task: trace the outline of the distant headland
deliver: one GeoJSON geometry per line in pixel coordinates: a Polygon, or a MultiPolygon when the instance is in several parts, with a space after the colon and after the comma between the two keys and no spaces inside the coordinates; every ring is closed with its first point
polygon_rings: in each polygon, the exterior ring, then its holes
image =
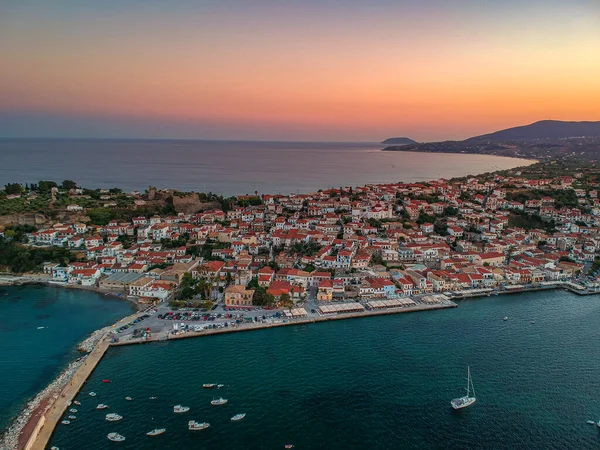
{"type": "Polygon", "coordinates": [[[403,138],[393,138],[385,140],[382,144],[391,144],[384,151],[403,151],[433,153],[456,153],[479,154],[546,160],[572,156],[577,156],[592,161],[600,160],[600,121],[573,122],[550,120],[543,120],[527,125],[510,128],[487,134],[476,136],[460,141],[423,142],[425,143],[396,142],[395,139],[411,139],[403,138]]]}

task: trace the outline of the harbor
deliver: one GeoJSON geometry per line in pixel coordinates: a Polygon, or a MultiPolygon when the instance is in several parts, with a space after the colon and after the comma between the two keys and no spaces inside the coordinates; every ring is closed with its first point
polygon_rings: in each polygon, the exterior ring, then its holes
{"type": "Polygon", "coordinates": [[[260,448],[283,448],[284,444],[294,444],[296,448],[356,448],[351,439],[359,439],[361,445],[374,445],[387,435],[394,440],[377,448],[473,448],[519,448],[518,442],[534,430],[537,440],[530,448],[549,448],[554,441],[564,449],[592,448],[597,439],[596,431],[585,422],[600,415],[597,399],[587,393],[599,387],[593,375],[599,363],[593,358],[593,336],[599,309],[594,297],[580,297],[560,289],[490,297],[459,303],[459,307],[431,313],[376,316],[363,320],[332,320],[313,325],[267,327],[248,333],[213,335],[207,339],[179,339],[176,344],[134,345],[111,347],[75,399],[81,402],[77,419],[69,425],[58,424],[49,444],[64,449],[73,448],[100,449],[110,445],[106,435],[114,431],[127,438],[121,448],[260,448]],[[478,401],[464,413],[456,414],[449,402],[463,394],[469,365],[478,401]],[[124,416],[116,425],[104,421],[104,413],[93,410],[99,402],[111,406],[107,411],[124,416]],[[210,423],[210,429],[200,432],[187,430],[189,420],[210,423]],[[167,429],[162,437],[148,438],[146,432],[160,428],[167,429]],[[215,407],[209,402],[221,396],[229,400],[227,405],[215,407]],[[431,434],[429,426],[433,421],[448,434],[431,434]],[[239,424],[233,424],[230,418],[239,412],[248,414],[239,424]],[[182,415],[173,413],[174,404],[191,408],[182,415]],[[339,435],[328,433],[334,423],[344,431],[339,435]],[[204,389],[202,384],[223,384],[223,388],[204,389]],[[515,396],[510,397],[503,387],[510,382],[515,396]],[[537,368],[552,361],[542,374],[537,368]],[[544,388],[532,395],[532,389],[541,384],[544,388]],[[558,326],[569,332],[556,335],[558,326]],[[523,420],[511,420],[516,412],[523,420]],[[93,399],[87,394],[92,391],[98,394],[93,399]],[[505,445],[497,447],[499,437],[505,445]],[[356,430],[351,438],[347,430],[356,430]]]}
{"type": "Polygon", "coordinates": [[[21,426],[16,442],[14,432],[5,435],[4,442],[11,445],[6,448],[42,449],[46,446],[62,416],[110,347],[118,347],[143,343],[162,342],[208,336],[290,326],[306,325],[343,320],[454,308],[458,306],[455,300],[539,291],[565,290],[580,295],[591,295],[599,292],[579,289],[572,283],[554,283],[545,285],[529,286],[521,286],[511,289],[496,290],[484,289],[419,296],[410,301],[374,300],[367,302],[355,302],[353,307],[334,302],[328,305],[311,304],[318,309],[295,308],[287,314],[267,318],[264,310],[246,312],[252,320],[235,323],[228,319],[225,314],[206,325],[200,329],[192,322],[158,319],[159,311],[165,312],[170,309],[166,304],[139,312],[120,320],[113,325],[94,333],[79,346],[81,351],[90,352],[75,362],[60,376],[69,380],[65,383],[53,383],[51,392],[45,391],[38,396],[35,408],[28,408],[26,420],[18,419],[21,426]],[[137,335],[134,330],[147,330],[137,335]],[[349,313],[342,311],[350,307],[349,313]],[[392,305],[402,305],[389,307],[385,304],[392,305]]]}

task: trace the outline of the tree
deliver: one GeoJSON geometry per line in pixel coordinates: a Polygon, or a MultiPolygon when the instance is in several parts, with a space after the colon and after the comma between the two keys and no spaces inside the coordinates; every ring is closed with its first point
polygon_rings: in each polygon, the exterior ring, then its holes
{"type": "Polygon", "coordinates": [[[295,304],[294,303],[289,294],[285,293],[282,293],[280,297],[279,303],[284,307],[291,307],[295,304]]]}
{"type": "Polygon", "coordinates": [[[64,180],[62,183],[62,188],[68,190],[77,188],[77,184],[75,181],[69,180],[64,180]]]}
{"type": "Polygon", "coordinates": [[[57,183],[53,181],[45,181],[43,180],[38,182],[38,190],[43,193],[46,192],[50,192],[52,188],[54,188],[59,187],[57,183]]]}
{"type": "Polygon", "coordinates": [[[113,214],[111,210],[107,208],[92,208],[87,211],[88,216],[89,216],[92,223],[98,225],[105,225],[109,223],[113,218],[113,214]]]}
{"type": "Polygon", "coordinates": [[[4,189],[7,195],[19,195],[23,192],[23,188],[21,184],[17,183],[10,183],[5,185],[4,189]]]}

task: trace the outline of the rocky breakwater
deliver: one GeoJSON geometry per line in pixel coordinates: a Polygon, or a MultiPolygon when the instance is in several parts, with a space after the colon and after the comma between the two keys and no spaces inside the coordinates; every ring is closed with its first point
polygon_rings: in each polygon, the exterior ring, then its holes
{"type": "Polygon", "coordinates": [[[58,399],[62,390],[67,386],[74,375],[85,360],[85,356],[69,364],[67,368],[51,383],[33,399],[27,403],[25,408],[13,421],[0,440],[0,449],[5,450],[14,450],[22,448],[23,441],[27,442],[28,436],[34,429],[39,419],[53,402],[58,399]]]}
{"type": "Polygon", "coordinates": [[[95,331],[77,346],[79,351],[87,354],[80,357],[75,361],[71,362],[65,370],[51,383],[32,400],[28,402],[25,408],[13,421],[0,440],[0,450],[13,450],[23,448],[31,435],[35,430],[40,419],[51,407],[61,395],[64,396],[63,390],[70,385],[71,381],[79,369],[85,362],[89,353],[93,351],[98,345],[102,339],[106,337],[112,326],[108,326],[99,330],[95,331]]]}

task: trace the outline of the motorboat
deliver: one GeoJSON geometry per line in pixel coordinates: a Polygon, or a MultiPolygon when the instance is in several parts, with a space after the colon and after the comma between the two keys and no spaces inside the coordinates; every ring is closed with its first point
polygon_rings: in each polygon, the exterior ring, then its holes
{"type": "Polygon", "coordinates": [[[102,379],[103,383],[108,383],[112,382],[108,379],[104,379],[103,381],[102,379]]]}
{"type": "Polygon", "coordinates": [[[95,392],[91,392],[90,391],[89,396],[95,397],[97,394],[95,392]]]}
{"type": "Polygon", "coordinates": [[[102,403],[97,405],[96,409],[99,410],[107,409],[109,406],[105,404],[102,403]]]}
{"type": "Polygon", "coordinates": [[[294,447],[294,445],[292,444],[288,444],[284,446],[284,448],[289,449],[295,448],[294,447]]]}
{"type": "Polygon", "coordinates": [[[52,450],[60,450],[59,447],[55,446],[53,446],[49,449],[52,450]]]}
{"type": "Polygon", "coordinates": [[[530,321],[531,324],[535,324],[536,322],[533,320],[530,321]]]}
{"type": "Polygon", "coordinates": [[[123,417],[121,415],[114,413],[110,413],[105,416],[105,419],[110,422],[114,422],[122,420],[123,417]]]}
{"type": "Polygon", "coordinates": [[[74,402],[73,400],[73,404],[77,405],[78,406],[82,405],[81,404],[79,401],[75,400],[74,402]]]}
{"type": "Polygon", "coordinates": [[[161,428],[159,429],[155,429],[145,434],[148,436],[157,436],[162,434],[165,433],[166,429],[165,428],[161,428]]]}
{"type": "Polygon", "coordinates": [[[213,399],[211,402],[211,405],[217,406],[219,405],[223,405],[227,403],[229,401],[226,399],[224,399],[221,397],[217,399],[213,399]]]}
{"type": "Polygon", "coordinates": [[[596,423],[595,421],[591,420],[587,420],[587,424],[595,425],[596,423]]]}
{"type": "Polygon", "coordinates": [[[506,316],[502,319],[505,321],[508,321],[508,316],[506,316]]]}
{"type": "Polygon", "coordinates": [[[184,413],[190,410],[190,408],[186,406],[179,405],[175,405],[173,409],[174,413],[184,413]]]}
{"type": "Polygon", "coordinates": [[[132,399],[134,398],[127,396],[129,397],[125,397],[125,400],[130,401],[134,400],[132,399]]]}
{"type": "Polygon", "coordinates": [[[69,409],[69,412],[73,413],[77,413],[78,411],[78,410],[74,408],[70,408],[72,409],[69,409]]]}
{"type": "Polygon", "coordinates": [[[113,433],[109,433],[107,436],[108,439],[114,442],[121,442],[125,440],[126,438],[123,436],[115,432],[111,432],[113,433]]]}
{"type": "Polygon", "coordinates": [[[211,425],[210,424],[205,422],[201,423],[192,420],[188,422],[188,429],[192,431],[203,430],[209,427],[211,425]]]}
{"type": "Polygon", "coordinates": [[[468,371],[467,386],[466,390],[467,392],[465,396],[451,400],[451,405],[455,410],[462,409],[470,406],[475,403],[476,400],[474,388],[471,377],[470,372],[470,367],[468,367],[468,371]],[[472,390],[472,396],[470,395],[472,390]]]}
{"type": "Polygon", "coordinates": [[[62,420],[61,423],[65,425],[67,425],[71,423],[69,420],[62,420]]]}
{"type": "Polygon", "coordinates": [[[245,418],[246,414],[247,413],[239,413],[241,414],[237,414],[231,418],[231,421],[239,421],[245,418]]]}
{"type": "Polygon", "coordinates": [[[212,388],[216,386],[216,384],[206,383],[208,384],[203,384],[202,387],[205,388],[212,388]]]}
{"type": "Polygon", "coordinates": [[[70,420],[75,420],[77,417],[74,415],[69,415],[68,418],[70,420]]]}
{"type": "Polygon", "coordinates": [[[42,326],[37,327],[38,330],[44,329],[46,327],[42,326]]]}

